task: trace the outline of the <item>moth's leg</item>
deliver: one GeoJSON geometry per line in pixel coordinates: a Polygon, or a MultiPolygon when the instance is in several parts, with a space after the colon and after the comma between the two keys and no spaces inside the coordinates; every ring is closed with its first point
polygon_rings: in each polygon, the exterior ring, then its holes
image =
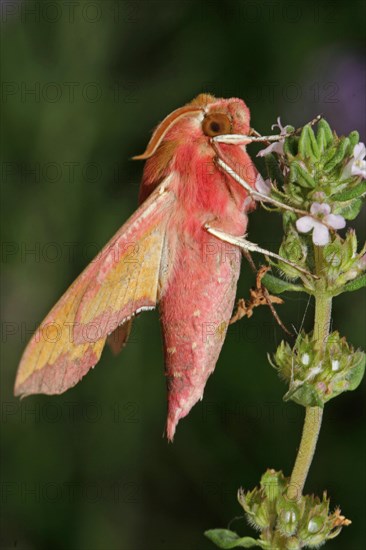
{"type": "Polygon", "coordinates": [[[247,181],[238,174],[219,156],[218,156],[216,160],[217,165],[225,172],[244,188],[253,199],[272,204],[275,206],[284,210],[288,210],[294,212],[303,216],[308,216],[309,212],[304,211],[290,206],[283,203],[265,194],[255,190],[251,187],[247,181]]]}
{"type": "Polygon", "coordinates": [[[212,138],[212,142],[217,143],[221,143],[237,145],[246,145],[254,142],[255,143],[269,142],[284,141],[288,137],[294,134],[292,133],[282,134],[278,134],[266,136],[259,135],[256,131],[256,135],[232,134],[225,134],[216,136],[212,138]]]}
{"type": "MultiPolygon", "coordinates": [[[[285,140],[288,137],[298,134],[302,131],[302,127],[287,133],[278,134],[266,136],[262,136],[262,135],[252,128],[251,129],[250,135],[236,134],[225,134],[216,136],[212,138],[212,142],[229,144],[244,145],[255,142],[259,143],[264,142],[273,142],[285,140]]],[[[308,123],[311,127],[321,120],[322,115],[317,115],[313,120],[308,123]]]]}
{"type": "MultiPolygon", "coordinates": [[[[285,204],[265,194],[253,189],[245,179],[235,172],[235,170],[225,160],[225,156],[219,146],[221,143],[237,145],[246,145],[255,142],[259,143],[263,142],[268,143],[279,141],[283,141],[288,137],[295,135],[302,131],[302,127],[289,133],[285,133],[267,136],[262,136],[252,128],[251,135],[233,134],[228,134],[216,136],[211,139],[211,143],[217,154],[216,164],[236,181],[256,200],[269,203],[281,209],[291,211],[303,215],[309,215],[309,213],[285,204]]],[[[319,115],[309,123],[311,126],[318,122],[322,117],[319,115]]]]}
{"type": "Polygon", "coordinates": [[[246,240],[244,236],[240,237],[234,236],[226,233],[219,229],[209,226],[211,225],[206,224],[205,229],[211,234],[215,236],[221,240],[237,246],[242,249],[251,252],[257,252],[276,259],[285,263],[302,273],[317,279],[317,276],[314,275],[290,261],[273,252],[267,250],[260,247],[256,244],[246,240]]]}

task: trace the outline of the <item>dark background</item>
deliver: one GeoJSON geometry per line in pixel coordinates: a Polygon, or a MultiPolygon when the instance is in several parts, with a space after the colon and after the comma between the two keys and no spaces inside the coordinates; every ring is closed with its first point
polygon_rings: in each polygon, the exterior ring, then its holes
{"type": "MultiPolygon", "coordinates": [[[[207,384],[204,398],[180,424],[173,445],[163,438],[166,402],[160,330],[156,311],[138,317],[128,349],[115,358],[107,348],[99,365],[76,387],[59,397],[36,396],[20,401],[11,395],[19,357],[31,333],[63,291],[135,208],[142,165],[129,159],[143,150],[155,123],[202,91],[225,97],[240,96],[250,105],[253,127],[267,133],[279,114],[283,122],[300,125],[322,112],[340,135],[357,128],[365,141],[365,73],[362,55],[365,24],[365,4],[361,1],[176,1],[24,2],[2,0],[1,31],[3,202],[2,445],[2,548],[72,550],[193,550],[214,548],[203,536],[204,529],[229,526],[243,535],[254,533],[242,518],[235,494],[239,486],[253,489],[268,466],[290,474],[301,432],[303,409],[281,401],[285,388],[265,359],[284,336],[266,309],[230,328],[216,371],[207,384]]],[[[354,522],[328,547],[362,549],[365,538],[364,406],[361,389],[328,403],[316,456],[305,490],[319,494],[326,488],[333,502],[354,522]]],[[[365,295],[360,292],[335,299],[333,324],[355,346],[365,346],[365,295]]],[[[250,239],[277,251],[281,236],[280,218],[259,210],[250,217],[250,239]]],[[[284,322],[299,329],[308,300],[300,295],[289,295],[280,310],[284,322]]],[[[244,263],[238,294],[247,297],[254,278],[244,263]]],[[[364,237],[365,210],[353,225],[364,237]]],[[[312,327],[313,304],[309,304],[304,327],[312,327]]]]}

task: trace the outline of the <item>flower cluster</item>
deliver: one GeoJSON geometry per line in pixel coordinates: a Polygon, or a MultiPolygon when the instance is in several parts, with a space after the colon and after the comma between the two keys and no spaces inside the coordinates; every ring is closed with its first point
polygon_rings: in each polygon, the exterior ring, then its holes
{"type": "MultiPolygon", "coordinates": [[[[262,279],[263,285],[273,294],[288,292],[305,292],[315,297],[315,312],[314,331],[308,334],[301,330],[293,345],[283,341],[278,347],[271,362],[279,375],[289,386],[283,400],[291,400],[307,408],[306,416],[314,408],[323,408],[328,401],[346,391],[355,390],[359,385],[365,372],[366,354],[359,350],[354,350],[338,332],[329,333],[332,299],[339,294],[356,290],[366,285],[366,244],[359,252],[355,230],[351,229],[344,235],[338,234],[360,211],[366,191],[366,176],[365,145],[361,143],[357,132],[352,132],[346,137],[339,137],[333,133],[325,120],[320,120],[315,134],[310,124],[305,126],[299,135],[292,127],[282,125],[278,119],[279,141],[271,144],[258,154],[265,159],[268,175],[266,181],[259,175],[256,184],[257,190],[268,199],[274,199],[273,204],[282,212],[284,232],[277,263],[271,262],[280,270],[282,277],[267,273],[262,279]]],[[[240,490],[238,498],[250,525],[260,533],[259,538],[243,537],[226,529],[216,529],[206,532],[206,536],[222,549],[259,547],[270,550],[293,550],[318,547],[338,535],[342,528],[350,523],[340,513],[339,509],[329,514],[329,501],[324,493],[322,498],[301,494],[312,457],[308,450],[308,442],[315,442],[318,431],[305,422],[299,453],[303,462],[299,467],[296,461],[290,482],[282,473],[269,470],[262,476],[260,487],[248,492],[240,490]]]]}
{"type": "Polygon", "coordinates": [[[364,143],[359,143],[359,136],[357,132],[353,132],[347,137],[338,138],[325,120],[320,120],[316,136],[310,125],[304,127],[299,137],[293,135],[286,137],[291,127],[282,127],[279,120],[280,135],[284,138],[259,152],[257,156],[266,156],[266,163],[270,178],[274,184],[272,188],[272,196],[296,208],[305,207],[306,211],[303,216],[293,216],[292,221],[299,233],[312,234],[312,240],[315,245],[323,247],[331,241],[335,231],[346,227],[346,220],[352,220],[358,213],[361,206],[361,198],[366,192],[366,160],[365,162],[366,150],[364,143]]]}
{"type": "Polygon", "coordinates": [[[316,548],[338,535],[344,526],[348,526],[351,522],[341,515],[340,509],[336,509],[333,513],[329,513],[329,500],[325,492],[321,499],[312,495],[305,495],[295,500],[288,498],[290,478],[285,478],[283,474],[274,470],[268,470],[261,478],[260,486],[251,491],[246,492],[240,488],[238,495],[239,502],[243,508],[250,525],[261,532],[260,538],[242,537],[231,531],[224,529],[215,529],[205,533],[219,548],[258,547],[265,549],[288,550],[298,550],[302,548],[316,548]]]}
{"type": "Polygon", "coordinates": [[[289,389],[284,397],[285,401],[290,399],[304,406],[318,406],[323,407],[326,402],[343,392],[356,389],[360,383],[364,374],[366,358],[365,353],[359,350],[355,351],[337,331],[330,334],[324,347],[318,349],[317,335],[312,334],[308,335],[302,332],[298,336],[292,349],[287,342],[282,341],[274,356],[274,365],[282,379],[289,383],[289,389]]]}

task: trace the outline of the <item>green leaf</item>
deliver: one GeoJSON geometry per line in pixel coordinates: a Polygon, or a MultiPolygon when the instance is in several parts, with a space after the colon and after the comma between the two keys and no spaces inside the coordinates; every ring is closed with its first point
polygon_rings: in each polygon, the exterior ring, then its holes
{"type": "Polygon", "coordinates": [[[289,388],[288,392],[284,395],[283,400],[286,401],[292,400],[296,403],[305,407],[312,407],[317,406],[323,408],[324,406],[324,402],[315,387],[310,383],[295,383],[289,388]]]}
{"type": "MultiPolygon", "coordinates": [[[[325,138],[327,147],[329,147],[333,142],[333,134],[331,129],[329,125],[326,121],[325,119],[321,119],[318,124],[317,126],[318,130],[318,137],[321,129],[324,133],[325,138]]],[[[319,144],[319,139],[318,142],[319,144]]]]}
{"type": "Polygon", "coordinates": [[[303,159],[309,158],[313,161],[317,160],[319,156],[319,149],[312,129],[309,125],[305,125],[302,131],[299,142],[299,151],[303,159]]]}
{"type": "Polygon", "coordinates": [[[277,161],[274,155],[270,154],[265,157],[265,163],[267,170],[269,176],[272,181],[276,181],[282,188],[282,186],[284,182],[284,178],[277,161]]]}
{"type": "Polygon", "coordinates": [[[323,169],[325,173],[328,173],[333,170],[333,168],[342,161],[346,154],[349,147],[350,143],[349,139],[347,138],[342,137],[340,141],[335,154],[333,157],[330,161],[326,163],[323,169]]]}
{"type": "Polygon", "coordinates": [[[355,352],[352,368],[347,378],[348,386],[347,391],[352,391],[357,389],[363,378],[365,372],[366,354],[360,350],[355,352]]]}
{"type": "Polygon", "coordinates": [[[366,180],[363,180],[357,185],[353,187],[346,189],[343,191],[332,196],[332,200],[341,202],[349,200],[355,198],[357,198],[366,193],[366,180]]]}
{"type": "Polygon", "coordinates": [[[204,535],[220,548],[225,549],[230,549],[240,547],[245,548],[249,548],[258,546],[262,548],[265,548],[262,541],[254,539],[250,537],[241,537],[236,533],[232,531],[225,529],[212,529],[205,532],[204,535]]]}
{"type": "Polygon", "coordinates": [[[314,156],[316,160],[318,160],[320,156],[320,152],[318,144],[314,134],[314,133],[313,129],[310,126],[309,129],[308,133],[310,145],[314,156]]]}
{"type": "Polygon", "coordinates": [[[290,180],[293,184],[295,182],[303,187],[310,188],[315,188],[315,182],[312,177],[302,165],[298,161],[293,161],[290,165],[290,180]]]}
{"type": "Polygon", "coordinates": [[[325,150],[327,146],[325,131],[323,128],[319,128],[318,132],[317,133],[317,141],[320,152],[323,153],[325,150]]]}
{"type": "Polygon", "coordinates": [[[267,273],[263,278],[262,281],[265,287],[271,292],[276,294],[280,294],[287,291],[301,292],[310,293],[304,286],[294,284],[290,282],[276,277],[267,273]]]}
{"type": "Polygon", "coordinates": [[[366,287],[366,274],[363,274],[363,275],[347,283],[341,290],[341,292],[350,292],[358,290],[364,287],[366,287]]]}
{"type": "Polygon", "coordinates": [[[339,214],[343,216],[346,220],[352,220],[356,218],[360,211],[362,206],[362,199],[350,199],[352,200],[341,202],[343,203],[337,203],[333,211],[335,214],[339,214]]]}
{"type": "Polygon", "coordinates": [[[352,131],[349,135],[348,137],[350,141],[349,154],[351,155],[353,152],[354,146],[359,143],[359,133],[356,131],[352,131]]]}
{"type": "Polygon", "coordinates": [[[291,158],[297,155],[298,151],[298,143],[299,139],[295,136],[291,136],[287,138],[286,139],[284,143],[284,152],[287,156],[291,158]]]}

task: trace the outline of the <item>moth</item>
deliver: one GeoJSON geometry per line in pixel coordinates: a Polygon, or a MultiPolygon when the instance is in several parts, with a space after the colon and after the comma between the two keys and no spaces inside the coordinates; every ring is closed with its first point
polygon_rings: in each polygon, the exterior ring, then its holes
{"type": "Polygon", "coordinates": [[[218,99],[208,94],[200,94],[188,104],[172,112],[155,129],[144,153],[136,158],[145,161],[138,208],[59,300],[36,331],[26,348],[20,362],[15,384],[15,395],[22,396],[39,393],[60,394],[78,383],[99,360],[107,341],[117,353],[127,343],[133,317],[144,311],[158,307],[162,329],[168,396],[166,435],[171,441],[178,423],[202,397],[206,381],[215,368],[233,310],[241,261],[241,252],[235,239],[247,233],[248,213],[256,207],[249,190],[255,191],[262,180],[246,150],[244,137],[250,134],[250,112],[245,103],[239,98],[218,99]],[[221,158],[238,172],[247,183],[244,187],[217,163],[218,150],[221,158]],[[221,232],[232,236],[233,242],[224,242],[219,239],[221,232]],[[237,137],[231,142],[230,135],[237,137]]]}

